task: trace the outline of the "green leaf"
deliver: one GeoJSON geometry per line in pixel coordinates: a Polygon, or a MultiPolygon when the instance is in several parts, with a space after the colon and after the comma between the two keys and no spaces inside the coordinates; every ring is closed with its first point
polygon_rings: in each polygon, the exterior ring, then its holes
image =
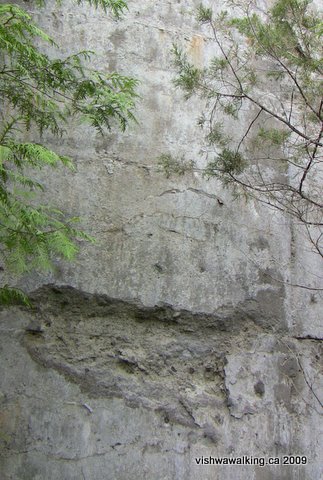
{"type": "Polygon", "coordinates": [[[0,305],[7,306],[18,304],[22,304],[26,306],[31,307],[32,305],[28,297],[22,290],[6,285],[5,286],[0,288],[0,305]]]}
{"type": "MultiPolygon", "coordinates": [[[[90,51],[80,51],[64,58],[51,37],[35,23],[33,16],[17,5],[6,3],[0,5],[0,88],[2,101],[0,115],[0,242],[1,266],[18,274],[31,271],[53,269],[57,259],[74,260],[82,241],[94,242],[93,237],[76,226],[80,219],[72,217],[55,207],[41,204],[37,193],[46,191],[46,185],[39,180],[37,171],[47,169],[49,179],[53,168],[61,165],[73,171],[74,167],[72,159],[49,148],[43,143],[43,133],[49,132],[58,138],[64,134],[72,120],[86,121],[102,133],[115,125],[124,130],[130,122],[136,121],[134,114],[138,83],[136,79],[115,72],[105,73],[89,67],[88,62],[94,54],[90,51]],[[22,138],[28,137],[28,130],[40,135],[40,142],[22,142],[22,138]],[[51,54],[47,54],[49,46],[51,54]]],[[[76,5],[85,4],[111,12],[118,17],[128,8],[125,0],[76,0],[76,5]]],[[[27,304],[27,298],[19,290],[6,286],[0,289],[0,301],[10,303],[15,299],[27,304]]],[[[39,7],[44,5],[45,0],[39,0],[35,2],[39,7]]]]}
{"type": "Polygon", "coordinates": [[[246,159],[239,152],[224,148],[217,156],[213,161],[208,164],[205,170],[205,175],[209,177],[214,176],[219,176],[228,174],[233,175],[238,175],[243,172],[247,165],[246,159]]]}
{"type": "Polygon", "coordinates": [[[212,9],[208,7],[206,7],[201,4],[200,4],[197,9],[197,11],[196,16],[198,21],[203,24],[204,23],[208,23],[212,21],[212,9]]]}

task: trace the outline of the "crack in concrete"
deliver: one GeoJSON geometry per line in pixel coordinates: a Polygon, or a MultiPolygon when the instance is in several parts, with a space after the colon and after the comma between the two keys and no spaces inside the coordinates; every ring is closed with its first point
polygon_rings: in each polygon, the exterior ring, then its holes
{"type": "Polygon", "coordinates": [[[224,203],[217,195],[206,192],[205,190],[193,188],[194,187],[189,187],[189,188],[182,190],[177,189],[173,189],[167,190],[158,195],[158,197],[161,197],[165,195],[172,194],[182,194],[187,192],[191,192],[196,194],[205,196],[209,198],[217,200],[218,204],[223,207],[224,203]]]}
{"type": "Polygon", "coordinates": [[[301,341],[308,340],[312,341],[323,342],[323,338],[318,337],[307,334],[309,335],[301,336],[294,336],[291,338],[295,338],[297,340],[301,341]]]}

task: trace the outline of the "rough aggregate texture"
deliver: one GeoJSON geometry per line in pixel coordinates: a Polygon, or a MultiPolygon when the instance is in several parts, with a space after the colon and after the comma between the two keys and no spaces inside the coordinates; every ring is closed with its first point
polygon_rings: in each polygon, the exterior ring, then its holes
{"type": "Polygon", "coordinates": [[[97,238],[96,245],[82,245],[81,253],[75,264],[58,264],[56,272],[46,275],[33,273],[17,283],[30,292],[36,309],[13,308],[0,311],[0,480],[233,480],[322,480],[323,412],[322,291],[290,286],[295,284],[321,288],[322,267],[311,251],[301,230],[286,217],[251,201],[237,200],[215,180],[207,181],[200,172],[206,159],[200,154],[203,132],[195,127],[202,104],[193,98],[186,102],[172,83],[174,72],[170,51],[173,41],[182,44],[198,67],[214,54],[214,45],[203,27],[198,26],[192,13],[200,1],[131,0],[126,18],[118,22],[84,6],[76,8],[69,0],[60,7],[50,1],[44,11],[31,6],[43,27],[52,33],[65,55],[86,48],[97,51],[93,66],[136,76],[139,80],[138,125],[132,125],[124,135],[113,130],[102,137],[84,125],[71,125],[67,136],[58,142],[48,136],[47,143],[75,159],[76,172],[71,174],[58,170],[51,175],[44,198],[83,220],[84,228],[97,238]],[[232,466],[196,465],[196,456],[280,456],[296,454],[308,456],[307,466],[232,466]],[[158,156],[167,153],[195,161],[198,169],[183,176],[166,178],[158,164],[158,156]]]}
{"type": "Polygon", "coordinates": [[[258,325],[243,312],[225,311],[214,315],[175,309],[167,305],[151,307],[78,291],[70,287],[50,285],[38,290],[31,296],[37,308],[34,312],[15,309],[2,312],[1,325],[3,343],[1,354],[6,364],[1,383],[1,467],[6,479],[56,479],[60,478],[113,479],[157,478],[192,479],[203,472],[203,478],[231,478],[233,468],[237,478],[260,478],[312,478],[320,471],[320,458],[314,454],[319,431],[320,408],[306,382],[310,382],[315,393],[321,395],[319,384],[322,379],[322,343],[317,340],[292,338],[281,331],[279,335],[269,326],[258,325]],[[194,457],[214,455],[237,456],[242,455],[267,456],[269,451],[272,456],[295,453],[308,455],[311,463],[306,467],[222,467],[196,466],[194,457]]]}

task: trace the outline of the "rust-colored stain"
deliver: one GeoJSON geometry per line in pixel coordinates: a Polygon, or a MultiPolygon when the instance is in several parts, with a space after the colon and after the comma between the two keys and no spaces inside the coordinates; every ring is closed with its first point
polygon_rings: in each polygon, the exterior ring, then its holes
{"type": "Polygon", "coordinates": [[[194,66],[199,67],[203,67],[203,58],[204,38],[200,35],[194,35],[191,40],[190,43],[188,52],[194,64],[194,66]]]}

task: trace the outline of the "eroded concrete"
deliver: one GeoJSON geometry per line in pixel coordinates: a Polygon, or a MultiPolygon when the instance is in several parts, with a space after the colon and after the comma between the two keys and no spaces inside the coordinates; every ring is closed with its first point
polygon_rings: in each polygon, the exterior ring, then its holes
{"type": "Polygon", "coordinates": [[[230,479],[234,473],[238,479],[257,478],[313,478],[313,472],[319,472],[319,457],[315,455],[315,446],[320,434],[320,406],[307,384],[312,384],[314,393],[321,396],[322,342],[317,340],[299,340],[254,322],[240,311],[223,312],[213,315],[173,309],[166,305],[151,307],[98,295],[93,295],[70,288],[50,285],[37,290],[32,297],[38,309],[34,312],[18,309],[2,312],[1,325],[2,357],[6,363],[5,375],[1,378],[1,466],[6,479],[131,479],[170,478],[184,480],[200,475],[204,478],[230,479]],[[195,458],[200,456],[283,455],[293,453],[308,455],[309,463],[306,467],[231,467],[197,466],[195,458]]]}
{"type": "Polygon", "coordinates": [[[206,158],[200,155],[203,132],[195,126],[202,104],[194,98],[186,102],[172,83],[175,74],[170,51],[174,41],[187,50],[197,67],[214,54],[214,45],[204,29],[199,28],[192,14],[199,2],[194,1],[129,1],[129,13],[119,22],[84,6],[77,8],[68,0],[60,7],[49,1],[46,10],[34,9],[42,26],[50,31],[66,55],[86,47],[97,52],[92,65],[104,70],[117,70],[140,79],[137,123],[123,135],[113,130],[102,137],[85,125],[70,125],[68,135],[59,141],[46,137],[48,144],[75,159],[76,171],[67,175],[63,170],[52,171],[43,200],[82,218],[84,228],[97,238],[96,245],[82,245],[80,256],[73,265],[60,263],[53,274],[34,274],[19,280],[18,284],[33,294],[36,310],[13,309],[1,312],[0,441],[0,480],[196,480],[322,480],[321,456],[323,447],[322,402],[322,292],[290,285],[321,287],[321,267],[296,225],[283,216],[251,201],[237,200],[214,179],[209,181],[201,174],[206,158]],[[308,455],[307,466],[271,467],[196,465],[195,456],[280,456],[286,454],[308,455]],[[197,169],[182,176],[166,178],[158,165],[158,155],[168,153],[194,161],[197,169]]]}

